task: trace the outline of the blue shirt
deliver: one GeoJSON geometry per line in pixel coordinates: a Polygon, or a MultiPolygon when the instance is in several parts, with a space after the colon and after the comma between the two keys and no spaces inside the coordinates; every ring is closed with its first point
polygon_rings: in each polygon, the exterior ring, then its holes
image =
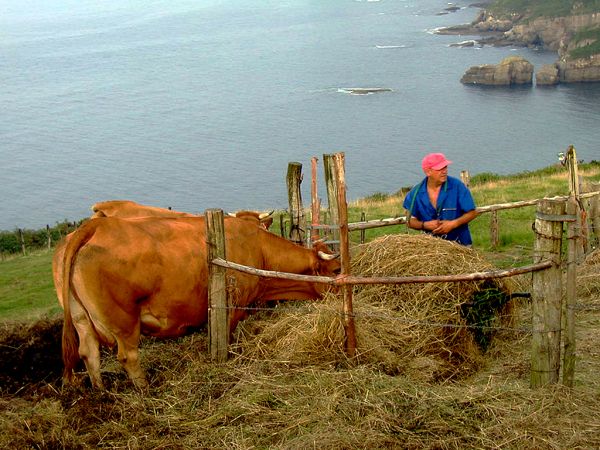
{"type": "MultiPolygon", "coordinates": [[[[404,208],[408,210],[412,216],[423,222],[433,220],[453,220],[459,218],[467,212],[475,209],[475,203],[469,190],[459,179],[448,176],[447,180],[442,186],[437,201],[437,206],[435,209],[432,205],[427,191],[427,178],[412,188],[404,200],[403,204],[404,208]]],[[[472,240],[468,224],[463,224],[442,237],[448,240],[456,241],[461,244],[466,245],[472,245],[472,240]]]]}

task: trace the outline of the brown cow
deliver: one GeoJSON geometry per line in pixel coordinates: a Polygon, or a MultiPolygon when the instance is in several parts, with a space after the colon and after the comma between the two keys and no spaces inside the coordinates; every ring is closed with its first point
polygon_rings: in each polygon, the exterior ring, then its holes
{"type": "MultiPolygon", "coordinates": [[[[64,376],[67,381],[73,378],[73,370],[81,357],[84,361],[93,385],[99,389],[103,386],[100,374],[100,345],[117,346],[117,357],[136,386],[144,389],[148,383],[139,363],[139,340],[141,334],[165,338],[180,336],[207,322],[208,310],[208,268],[206,260],[205,218],[143,218],[135,219],[103,218],[90,220],[74,232],[65,249],[62,298],[70,300],[64,302],[63,348],[64,376]],[[80,338],[78,349],[75,330],[80,338]]],[[[339,272],[340,264],[335,256],[317,249],[306,249],[268,232],[251,221],[227,217],[224,221],[227,260],[262,269],[302,274],[331,276],[339,272]]],[[[233,280],[232,304],[245,308],[258,300],[299,300],[320,298],[328,285],[279,279],[271,279],[230,271],[228,278],[233,280]]],[[[233,310],[230,315],[230,331],[234,330],[239,320],[245,316],[245,310],[233,310]]]]}
{"type": "MultiPolygon", "coordinates": [[[[197,215],[163,208],[144,205],[128,200],[111,200],[95,203],[91,208],[93,212],[91,218],[106,217],[120,217],[124,218],[147,217],[197,217],[197,215]]],[[[269,229],[273,221],[272,215],[273,211],[266,213],[260,213],[255,211],[243,210],[228,214],[231,216],[241,218],[248,218],[252,220],[257,220],[267,229],[269,229]]]]}
{"type": "MultiPolygon", "coordinates": [[[[144,205],[128,200],[109,200],[111,201],[98,202],[91,206],[93,213],[90,218],[111,217],[131,218],[148,217],[199,217],[193,214],[171,210],[163,208],[144,205]]],[[[70,233],[56,245],[52,263],[53,267],[53,277],[59,303],[63,306],[62,291],[62,286],[63,260],[65,247],[72,234],[70,233]]],[[[264,228],[268,230],[273,221],[272,215],[273,211],[266,213],[262,213],[255,211],[244,210],[233,213],[229,213],[230,216],[237,217],[259,222],[264,228]]]]}

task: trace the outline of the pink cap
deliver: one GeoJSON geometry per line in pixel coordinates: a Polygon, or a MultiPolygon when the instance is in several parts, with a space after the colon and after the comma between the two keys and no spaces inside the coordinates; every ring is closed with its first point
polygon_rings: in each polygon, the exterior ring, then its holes
{"type": "Polygon", "coordinates": [[[439,170],[447,166],[453,162],[448,160],[443,153],[430,153],[423,158],[422,163],[422,168],[424,171],[430,169],[439,170]]]}

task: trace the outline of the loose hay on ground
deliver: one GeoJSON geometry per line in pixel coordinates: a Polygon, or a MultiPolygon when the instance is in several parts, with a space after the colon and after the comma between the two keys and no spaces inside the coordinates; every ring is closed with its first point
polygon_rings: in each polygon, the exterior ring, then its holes
{"type": "MultiPolygon", "coordinates": [[[[428,379],[447,379],[472,373],[482,361],[482,348],[476,341],[473,328],[468,328],[461,306],[472,301],[477,292],[492,291],[508,296],[513,288],[509,280],[480,281],[390,285],[363,285],[354,287],[354,310],[357,333],[358,353],[356,360],[360,363],[378,368],[389,374],[408,373],[428,379]]],[[[340,366],[348,363],[343,347],[344,331],[340,295],[328,293],[323,301],[309,305],[281,307],[276,315],[258,326],[252,325],[252,318],[240,327],[236,352],[247,361],[265,360],[290,365],[340,366]],[[252,327],[260,329],[260,333],[253,333],[252,327]]],[[[454,243],[424,235],[389,235],[360,246],[352,260],[352,274],[366,276],[395,276],[464,274],[495,269],[474,250],[454,243]]],[[[491,319],[485,325],[511,325],[512,312],[509,304],[488,306],[491,319]]]]}
{"type": "MultiPolygon", "coordinates": [[[[144,366],[151,374],[152,388],[149,396],[141,396],[125,383],[113,392],[94,392],[87,389],[74,390],[46,389],[25,397],[5,396],[0,397],[0,448],[269,448],[302,449],[317,446],[323,449],[370,448],[492,449],[505,448],[531,449],[600,448],[600,392],[597,379],[598,310],[591,309],[578,312],[578,331],[590,331],[579,335],[576,385],[572,390],[559,385],[529,390],[528,373],[515,370],[512,365],[529,351],[525,342],[513,341],[487,362],[495,367],[511,367],[511,370],[492,370],[490,376],[480,377],[480,373],[453,383],[429,383],[407,376],[391,376],[366,365],[344,368],[310,366],[292,367],[267,361],[249,366],[248,361],[238,357],[224,364],[211,363],[207,355],[207,335],[202,333],[171,341],[144,340],[142,347],[144,366]]],[[[37,341],[40,350],[47,348],[38,338],[48,330],[51,337],[57,335],[54,322],[43,322],[22,330],[4,329],[16,350],[24,343],[37,341]]],[[[257,332],[278,321],[271,314],[287,316],[287,306],[245,322],[248,332],[257,332]]],[[[600,263],[581,269],[582,274],[600,276],[600,263]]],[[[295,332],[303,332],[304,323],[289,321],[295,332]]],[[[306,306],[294,305],[295,318],[302,318],[300,312],[306,306]]],[[[339,318],[339,303],[327,307],[339,318]]],[[[38,382],[49,378],[47,373],[40,373],[38,382]]],[[[578,282],[578,288],[589,282],[589,277],[578,282]]],[[[581,301],[587,305],[591,298],[583,297],[581,301]]]]}
{"type": "Polygon", "coordinates": [[[577,267],[577,275],[578,281],[577,285],[578,291],[578,297],[587,297],[590,305],[600,306],[600,249],[597,249],[588,255],[583,263],[577,267]]]}

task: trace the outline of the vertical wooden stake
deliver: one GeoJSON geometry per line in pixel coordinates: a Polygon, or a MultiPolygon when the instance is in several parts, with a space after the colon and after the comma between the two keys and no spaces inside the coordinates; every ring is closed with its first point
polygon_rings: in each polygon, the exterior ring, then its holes
{"type": "MultiPolygon", "coordinates": [[[[598,194],[593,197],[590,200],[589,220],[591,225],[590,236],[589,234],[590,240],[593,238],[595,242],[597,247],[600,247],[600,194],[598,194]]],[[[592,192],[600,192],[600,182],[596,182],[591,184],[591,188],[592,192]]]]}
{"type": "MultiPolygon", "coordinates": [[[[320,224],[320,201],[318,197],[317,186],[317,166],[318,158],[314,157],[311,160],[311,222],[312,226],[320,224]]],[[[319,230],[313,227],[311,235],[312,240],[315,241],[320,238],[319,230]]]]}
{"type": "Polygon", "coordinates": [[[283,214],[280,214],[279,219],[280,231],[280,235],[281,237],[285,237],[286,234],[285,231],[284,217],[283,214]]]}
{"type": "MultiPolygon", "coordinates": [[[[324,154],[323,157],[324,175],[327,193],[328,203],[329,223],[334,226],[338,226],[340,222],[339,218],[338,195],[336,181],[334,158],[334,154],[324,154]]],[[[332,240],[337,241],[340,239],[338,230],[334,228],[332,234],[332,240]]],[[[340,247],[337,245],[331,245],[336,250],[340,247]]]]}
{"type": "Polygon", "coordinates": [[[51,249],[52,241],[50,228],[48,224],[46,225],[47,237],[47,248],[50,249],[51,249]]]}
{"type": "MultiPolygon", "coordinates": [[[[568,246],[567,251],[566,288],[565,328],[564,343],[563,366],[563,384],[572,388],[574,379],[576,343],[575,334],[575,307],[577,298],[576,279],[577,253],[577,239],[580,227],[580,220],[568,222],[567,229],[568,246]]],[[[579,206],[577,201],[574,196],[570,196],[566,205],[566,214],[579,217],[579,206]]]]}
{"type": "MultiPolygon", "coordinates": [[[[569,195],[574,196],[577,202],[580,202],[580,179],[578,171],[578,165],[575,148],[571,144],[567,150],[566,157],[567,165],[569,172],[569,195]]],[[[586,250],[583,247],[583,240],[578,240],[577,252],[576,256],[578,260],[582,260],[586,250]]]]}
{"type": "Polygon", "coordinates": [[[302,181],[302,164],[297,162],[292,162],[288,164],[287,179],[286,177],[287,184],[289,205],[290,217],[290,240],[301,245],[304,243],[304,238],[303,234],[305,229],[304,216],[301,194],[300,185],[302,181]]]}
{"type": "MultiPolygon", "coordinates": [[[[349,246],[348,225],[345,174],[345,157],[344,153],[335,153],[334,158],[336,180],[337,202],[338,208],[340,244],[341,272],[344,275],[351,275],[351,270],[349,246]]],[[[346,335],[346,340],[345,347],[348,357],[353,358],[356,352],[356,337],[352,301],[352,285],[345,285],[342,287],[344,295],[344,305],[343,310],[346,335]]]]}
{"type": "Polygon", "coordinates": [[[551,268],[533,273],[532,288],[532,322],[531,387],[536,388],[548,384],[553,384],[559,382],[560,356],[561,324],[562,276],[560,266],[561,256],[562,222],[556,218],[564,214],[566,202],[546,199],[538,202],[534,229],[536,239],[534,245],[534,264],[543,260],[551,260],[554,264],[551,268]]]}
{"type": "Polygon", "coordinates": [[[24,236],[22,229],[19,228],[18,231],[19,234],[22,251],[22,253],[25,257],[26,253],[26,249],[25,245],[24,236]]]}
{"type": "Polygon", "coordinates": [[[466,187],[469,187],[470,185],[470,175],[468,171],[466,170],[464,170],[460,172],[460,178],[463,183],[466,187]]]}
{"type": "Polygon", "coordinates": [[[225,235],[223,215],[223,211],[219,209],[210,209],[205,211],[206,233],[206,253],[209,277],[208,284],[209,316],[209,335],[211,358],[217,362],[227,361],[228,353],[229,326],[228,313],[228,305],[226,279],[226,269],[212,264],[212,260],[216,258],[226,259],[225,244],[225,235]]]}
{"type": "MultiPolygon", "coordinates": [[[[365,243],[365,234],[366,230],[365,229],[361,229],[360,232],[360,243],[363,244],[365,243]]],[[[361,222],[365,222],[366,220],[366,215],[364,211],[362,212],[361,213],[361,222]]]]}
{"type": "Polygon", "coordinates": [[[493,209],[490,224],[490,231],[491,245],[493,249],[498,248],[499,244],[499,230],[498,211],[493,209]]]}

